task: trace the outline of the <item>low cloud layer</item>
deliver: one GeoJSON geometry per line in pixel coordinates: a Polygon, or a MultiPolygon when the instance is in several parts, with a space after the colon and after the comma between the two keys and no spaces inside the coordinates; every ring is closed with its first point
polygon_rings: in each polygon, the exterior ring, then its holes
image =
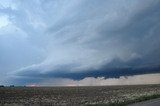
{"type": "Polygon", "coordinates": [[[32,83],[27,85],[30,86],[34,86],[32,85],[37,86],[99,86],[116,85],[129,85],[146,84],[159,84],[160,80],[160,74],[143,74],[145,75],[140,75],[130,76],[126,77],[122,76],[119,78],[108,78],[100,77],[96,78],[92,77],[88,77],[81,80],[74,80],[66,78],[59,78],[51,79],[37,83],[32,83]],[[151,80],[148,80],[149,79],[151,80]]]}
{"type": "Polygon", "coordinates": [[[160,12],[158,11],[160,7],[160,0],[123,0],[119,1],[115,0],[103,0],[99,1],[95,0],[90,1],[82,0],[74,1],[76,0],[65,0],[61,1],[57,0],[45,0],[25,1],[17,0],[13,2],[12,0],[1,0],[0,5],[0,80],[2,84],[15,83],[20,84],[24,84],[46,80],[53,78],[65,78],[77,80],[81,80],[87,77],[105,77],[103,78],[111,77],[111,78],[123,76],[134,75],[149,73],[160,73],[160,46],[160,29],[160,12]]]}

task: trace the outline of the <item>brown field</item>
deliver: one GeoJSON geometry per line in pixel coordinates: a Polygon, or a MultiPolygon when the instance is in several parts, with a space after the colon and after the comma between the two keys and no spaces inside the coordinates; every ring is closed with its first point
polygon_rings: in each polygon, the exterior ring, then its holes
{"type": "Polygon", "coordinates": [[[45,106],[76,106],[90,104],[106,104],[110,102],[117,102],[117,101],[121,102],[130,100],[134,100],[136,98],[143,96],[153,95],[156,94],[160,94],[160,85],[135,85],[133,86],[101,86],[93,87],[95,86],[85,87],[1,87],[0,90],[0,105],[3,106],[38,106],[36,105],[45,106]]]}

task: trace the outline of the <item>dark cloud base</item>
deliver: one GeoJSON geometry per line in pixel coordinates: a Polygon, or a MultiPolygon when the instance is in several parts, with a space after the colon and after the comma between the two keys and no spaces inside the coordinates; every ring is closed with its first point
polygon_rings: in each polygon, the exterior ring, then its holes
{"type": "Polygon", "coordinates": [[[83,79],[87,77],[93,77],[97,78],[97,77],[114,78],[119,78],[121,76],[126,76],[127,79],[127,76],[130,76],[143,74],[160,73],[160,64],[159,66],[150,68],[152,67],[146,68],[147,67],[139,68],[130,68],[132,67],[124,68],[104,68],[97,70],[92,70],[81,72],[83,71],[79,72],[69,72],[65,70],[64,71],[60,70],[56,72],[55,71],[53,72],[49,72],[44,74],[38,73],[19,73],[19,74],[21,77],[17,79],[16,79],[13,81],[19,84],[35,83],[40,82],[46,79],[57,78],[67,78],[75,80],[79,80],[83,79]]]}
{"type": "Polygon", "coordinates": [[[71,72],[69,69],[62,66],[63,67],[54,70],[50,70],[50,71],[44,73],[40,73],[40,70],[24,70],[18,73],[16,73],[16,76],[19,76],[19,78],[15,79],[14,83],[15,82],[19,84],[35,83],[40,82],[47,79],[58,78],[67,78],[75,80],[81,80],[87,77],[93,77],[98,78],[96,77],[114,78],[118,78],[122,76],[126,76],[125,77],[129,76],[145,74],[160,73],[160,65],[150,64],[149,66],[148,63],[143,62],[143,59],[140,59],[140,58],[129,61],[124,62],[118,58],[116,58],[111,61],[111,62],[106,64],[102,66],[98,69],[90,69],[82,71],[77,71],[71,72]]]}

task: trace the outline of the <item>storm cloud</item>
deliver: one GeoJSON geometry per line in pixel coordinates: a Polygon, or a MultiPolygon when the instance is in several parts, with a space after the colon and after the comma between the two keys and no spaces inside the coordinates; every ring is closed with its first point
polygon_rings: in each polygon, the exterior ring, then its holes
{"type": "Polygon", "coordinates": [[[88,77],[118,78],[122,76],[128,76],[151,73],[160,73],[160,24],[160,0],[119,0],[121,1],[113,0],[73,0],[67,1],[69,0],[41,0],[27,1],[15,0],[16,2],[9,0],[0,0],[0,72],[2,73],[0,77],[0,83],[5,84],[12,83],[23,84],[36,83],[48,80],[54,78],[66,78],[74,80],[81,80],[88,77]]]}

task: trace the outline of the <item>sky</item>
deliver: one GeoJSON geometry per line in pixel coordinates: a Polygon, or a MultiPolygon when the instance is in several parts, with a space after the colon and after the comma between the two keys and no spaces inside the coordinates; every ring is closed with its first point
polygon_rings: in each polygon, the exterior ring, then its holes
{"type": "Polygon", "coordinates": [[[44,85],[48,86],[50,85],[54,86],[81,85],[114,85],[137,84],[156,84],[160,83],[160,22],[160,0],[31,0],[0,0],[0,84],[9,85],[9,84],[22,85],[44,85]]]}

